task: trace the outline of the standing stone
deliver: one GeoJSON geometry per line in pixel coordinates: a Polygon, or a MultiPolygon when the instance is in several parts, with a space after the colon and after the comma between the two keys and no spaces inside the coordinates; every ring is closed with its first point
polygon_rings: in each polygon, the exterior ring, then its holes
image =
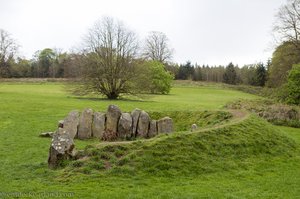
{"type": "Polygon", "coordinates": [[[96,112],[94,112],[94,116],[92,126],[92,136],[98,138],[102,139],[104,131],[105,131],[105,117],[106,117],[104,113],[96,112]]]}
{"type": "Polygon", "coordinates": [[[109,140],[107,141],[114,140],[117,138],[117,132],[118,122],[121,115],[121,111],[118,107],[114,105],[110,105],[108,108],[106,116],[106,129],[103,135],[103,140],[109,140]]]}
{"type": "Polygon", "coordinates": [[[157,125],[158,133],[169,133],[173,132],[173,123],[172,119],[168,117],[165,117],[157,121],[157,125]]]}
{"type": "Polygon", "coordinates": [[[137,136],[143,137],[146,138],[148,134],[149,128],[150,119],[149,115],[145,111],[141,111],[140,116],[138,121],[137,132],[137,136]]]}
{"type": "Polygon", "coordinates": [[[135,137],[137,132],[138,121],[140,116],[141,110],[137,108],[135,109],[131,112],[132,120],[133,120],[132,125],[132,136],[135,137]]]}
{"type": "Polygon", "coordinates": [[[151,120],[149,128],[148,136],[149,138],[153,137],[157,135],[157,121],[155,120],[151,120]]]}
{"type": "Polygon", "coordinates": [[[78,127],[79,121],[79,112],[77,111],[73,111],[68,114],[68,115],[65,119],[63,125],[63,129],[68,133],[69,133],[71,138],[74,139],[77,134],[78,127]]]}
{"type": "Polygon", "coordinates": [[[93,110],[89,108],[86,108],[82,113],[80,117],[78,131],[78,138],[80,139],[84,139],[91,138],[92,136],[92,126],[93,114],[93,110]]]}
{"type": "Polygon", "coordinates": [[[72,138],[70,134],[63,129],[59,129],[59,131],[53,135],[53,137],[51,145],[49,151],[48,163],[48,167],[53,169],[59,166],[61,162],[61,161],[65,160],[70,159],[75,156],[74,143],[72,138]]]}
{"type": "Polygon", "coordinates": [[[195,124],[192,124],[191,129],[192,132],[196,131],[198,128],[199,127],[195,124]]]}
{"type": "Polygon", "coordinates": [[[118,125],[118,138],[127,139],[125,138],[130,138],[132,133],[132,119],[131,114],[127,113],[122,113],[122,114],[119,120],[118,125]]]}

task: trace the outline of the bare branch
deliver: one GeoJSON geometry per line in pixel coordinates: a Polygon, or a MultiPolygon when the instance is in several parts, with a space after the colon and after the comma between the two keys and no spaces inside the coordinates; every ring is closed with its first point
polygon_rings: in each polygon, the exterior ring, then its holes
{"type": "Polygon", "coordinates": [[[146,38],[144,50],[143,55],[146,59],[155,60],[164,63],[171,60],[172,59],[173,51],[173,50],[169,48],[169,41],[167,37],[164,33],[160,32],[150,32],[147,38],[146,38]]]}
{"type": "Polygon", "coordinates": [[[0,77],[5,76],[7,76],[9,72],[9,66],[10,62],[15,56],[17,52],[19,46],[16,44],[15,40],[12,39],[9,33],[2,29],[0,29],[0,77]]]}
{"type": "Polygon", "coordinates": [[[276,16],[277,20],[277,21],[273,28],[274,32],[277,33],[278,36],[282,42],[285,41],[290,41],[294,43],[297,47],[298,48],[300,48],[299,42],[300,36],[300,0],[288,0],[288,3],[280,8],[276,16]]]}
{"type": "Polygon", "coordinates": [[[106,17],[101,20],[97,21],[92,29],[91,28],[86,36],[85,41],[87,51],[85,53],[86,60],[83,72],[84,80],[95,86],[95,90],[105,95],[109,98],[117,98],[122,93],[129,92],[125,88],[128,81],[133,75],[134,77],[133,61],[136,55],[138,45],[135,33],[129,30],[119,21],[114,20],[113,18],[106,17]]]}

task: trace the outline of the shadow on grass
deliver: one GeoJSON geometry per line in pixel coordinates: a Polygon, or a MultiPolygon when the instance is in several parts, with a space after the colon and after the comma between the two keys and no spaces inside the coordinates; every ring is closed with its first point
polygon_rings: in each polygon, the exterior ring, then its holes
{"type": "Polygon", "coordinates": [[[152,100],[147,100],[143,98],[144,99],[131,99],[127,98],[111,99],[106,98],[92,97],[77,97],[69,96],[69,98],[77,99],[80,100],[97,101],[114,101],[119,102],[123,101],[128,102],[141,102],[143,103],[146,102],[144,103],[148,102],[146,103],[152,102],[156,102],[152,100]]]}

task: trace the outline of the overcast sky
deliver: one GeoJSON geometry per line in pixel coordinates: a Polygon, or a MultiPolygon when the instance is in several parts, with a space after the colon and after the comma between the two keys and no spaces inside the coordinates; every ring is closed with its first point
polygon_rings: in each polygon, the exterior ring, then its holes
{"type": "Polygon", "coordinates": [[[230,62],[241,65],[262,61],[264,62],[272,55],[272,38],[271,33],[272,25],[275,21],[274,17],[279,7],[287,0],[0,0],[0,28],[11,33],[21,46],[21,54],[29,58],[38,50],[45,48],[60,48],[67,51],[79,45],[83,36],[96,20],[104,16],[110,16],[122,20],[126,25],[137,33],[142,40],[149,31],[161,31],[167,35],[175,52],[173,62],[183,63],[189,60],[193,63],[215,65],[226,65],[230,62]]]}

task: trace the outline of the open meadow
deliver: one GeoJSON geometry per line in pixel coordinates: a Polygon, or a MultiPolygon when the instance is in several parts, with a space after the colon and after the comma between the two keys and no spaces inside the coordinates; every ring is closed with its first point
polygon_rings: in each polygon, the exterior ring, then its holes
{"type": "MultiPolygon", "coordinates": [[[[227,111],[224,107],[227,103],[240,99],[256,99],[260,97],[224,88],[219,84],[192,85],[183,83],[176,83],[169,95],[151,95],[136,97],[126,97],[120,100],[107,100],[95,96],[83,97],[77,97],[67,93],[63,84],[59,82],[2,82],[0,88],[0,193],[5,194],[21,193],[20,198],[27,196],[35,198],[39,195],[29,195],[29,193],[40,194],[52,192],[59,194],[69,193],[71,198],[271,198],[297,198],[300,194],[300,129],[275,126],[247,112],[233,114],[232,118],[219,123],[215,122],[214,114],[221,111],[227,111]],[[193,118],[202,113],[208,113],[207,120],[212,120],[200,126],[199,130],[191,133],[188,129],[178,128],[178,132],[168,135],[163,135],[147,140],[140,139],[132,142],[104,143],[95,139],[84,141],[75,140],[76,149],[84,149],[89,156],[86,161],[74,161],[66,162],[64,167],[54,170],[48,169],[47,160],[51,139],[38,137],[41,132],[54,131],[57,125],[57,121],[62,119],[73,109],[81,110],[88,107],[94,110],[105,112],[109,104],[116,104],[124,111],[129,111],[138,108],[151,112],[174,114],[175,122],[185,122],[189,126],[194,123],[193,118]],[[110,164],[109,168],[104,166],[105,162],[110,164]],[[194,117],[187,117],[190,113],[194,117]]],[[[2,199],[9,195],[0,195],[2,199]]]]}

